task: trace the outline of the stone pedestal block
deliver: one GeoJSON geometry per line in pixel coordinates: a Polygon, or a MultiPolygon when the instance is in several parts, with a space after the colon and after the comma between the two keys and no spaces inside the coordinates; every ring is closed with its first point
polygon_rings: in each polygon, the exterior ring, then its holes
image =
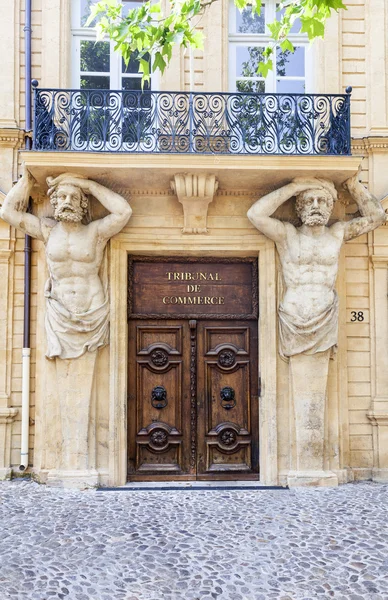
{"type": "Polygon", "coordinates": [[[333,473],[325,469],[325,416],[327,399],[327,385],[330,350],[309,355],[301,354],[290,357],[290,368],[291,388],[295,422],[296,456],[296,470],[289,473],[288,478],[288,485],[292,486],[301,485],[315,485],[332,486],[338,485],[338,477],[333,473]]]}

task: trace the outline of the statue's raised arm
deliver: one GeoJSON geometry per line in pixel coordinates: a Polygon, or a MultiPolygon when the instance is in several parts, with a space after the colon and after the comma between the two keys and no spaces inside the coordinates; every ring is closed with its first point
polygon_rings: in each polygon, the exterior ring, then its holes
{"type": "Polygon", "coordinates": [[[356,218],[344,223],[344,240],[347,241],[376,229],[379,226],[386,222],[387,216],[380,202],[363,186],[359,180],[359,173],[347,180],[344,184],[344,188],[348,190],[352,198],[357,204],[361,217],[356,218]]]}
{"type": "Polygon", "coordinates": [[[33,237],[45,242],[42,231],[40,219],[33,215],[27,212],[29,198],[31,195],[32,189],[35,183],[35,180],[25,167],[22,176],[7,195],[0,211],[0,217],[14,227],[33,237]]]}

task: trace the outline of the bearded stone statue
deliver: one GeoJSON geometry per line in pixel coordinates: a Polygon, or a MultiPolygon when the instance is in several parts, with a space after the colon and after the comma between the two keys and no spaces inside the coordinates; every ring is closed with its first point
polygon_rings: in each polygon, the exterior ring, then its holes
{"type": "Polygon", "coordinates": [[[335,485],[336,475],[324,469],[324,437],[326,393],[330,353],[338,341],[338,297],[335,288],[340,250],[343,243],[375,229],[386,221],[386,215],[380,202],[358,181],[358,174],[346,181],[344,185],[359,208],[360,216],[347,221],[338,221],[328,227],[329,220],[337,194],[334,184],[328,180],[316,178],[296,178],[290,183],[258,200],[249,210],[247,216],[256,228],[275,242],[280,260],[285,290],[278,309],[279,325],[279,353],[290,362],[290,381],[295,419],[296,457],[296,472],[289,476],[289,485],[308,484],[335,485]],[[295,208],[301,222],[300,228],[271,216],[283,203],[292,197],[296,199],[295,208]]]}
{"type": "MultiPolygon", "coordinates": [[[[60,444],[56,439],[50,441],[57,449],[56,467],[51,474],[54,481],[60,470],[59,481],[76,480],[78,485],[95,485],[98,477],[89,460],[89,441],[90,411],[97,351],[108,343],[109,331],[109,302],[107,280],[102,274],[106,254],[105,250],[108,240],[125,226],[133,212],[125,199],[98,183],[74,174],[66,173],[47,179],[49,198],[54,211],[53,218],[40,218],[26,211],[35,181],[26,169],[23,176],[7,195],[0,216],[14,227],[44,243],[49,276],[45,288],[46,306],[45,323],[47,342],[46,356],[54,363],[56,376],[47,383],[54,388],[50,394],[46,388],[46,396],[54,397],[58,403],[62,439],[60,444]],[[91,221],[89,213],[89,195],[93,196],[109,213],[106,217],[91,221]]],[[[48,439],[55,434],[48,428],[45,435],[48,439]]]]}
{"type": "Polygon", "coordinates": [[[46,303],[47,358],[74,359],[105,345],[108,341],[109,325],[109,306],[107,289],[100,277],[105,247],[108,240],[122,229],[129,219],[132,211],[126,200],[114,192],[95,182],[73,174],[65,173],[55,178],[47,178],[48,194],[54,213],[53,218],[39,218],[26,212],[29,197],[35,181],[27,170],[6,197],[0,216],[10,224],[44,243],[49,274],[45,289],[46,303]],[[103,218],[89,222],[89,194],[95,197],[111,214],[103,218]]]}

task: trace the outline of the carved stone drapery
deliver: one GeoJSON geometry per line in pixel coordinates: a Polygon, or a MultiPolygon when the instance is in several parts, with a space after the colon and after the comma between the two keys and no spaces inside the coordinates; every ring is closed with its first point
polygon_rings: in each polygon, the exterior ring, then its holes
{"type": "Polygon", "coordinates": [[[218,187],[218,183],[214,175],[185,173],[183,174],[176,174],[171,182],[171,188],[178,197],[179,202],[182,204],[184,213],[184,226],[181,232],[192,234],[202,234],[208,232],[207,225],[207,221],[208,205],[212,202],[218,187]]]}

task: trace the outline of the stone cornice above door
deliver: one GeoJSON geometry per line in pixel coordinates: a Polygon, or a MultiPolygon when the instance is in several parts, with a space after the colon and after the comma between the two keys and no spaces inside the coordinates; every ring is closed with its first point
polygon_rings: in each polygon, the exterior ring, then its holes
{"type": "Polygon", "coordinates": [[[357,171],[361,161],[360,156],[304,156],[252,155],[246,156],[189,154],[185,155],[163,154],[146,154],[63,152],[45,152],[25,151],[20,155],[31,173],[37,180],[43,192],[47,191],[46,176],[54,177],[66,171],[75,172],[95,180],[113,189],[121,188],[136,190],[136,194],[144,193],[158,195],[169,189],[171,180],[177,173],[188,172],[195,174],[214,175],[219,183],[220,193],[225,193],[229,190],[244,191],[244,195],[251,193],[256,194],[280,187],[295,177],[317,176],[332,180],[339,188],[344,181],[357,171]]]}

